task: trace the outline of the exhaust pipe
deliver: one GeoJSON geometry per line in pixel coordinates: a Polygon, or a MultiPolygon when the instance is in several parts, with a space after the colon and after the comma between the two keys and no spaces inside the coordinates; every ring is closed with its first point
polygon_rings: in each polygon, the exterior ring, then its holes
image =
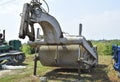
{"type": "Polygon", "coordinates": [[[5,42],[5,30],[3,30],[3,39],[5,42]]]}
{"type": "Polygon", "coordinates": [[[79,27],[79,36],[83,35],[82,34],[82,24],[80,22],[79,27]]]}

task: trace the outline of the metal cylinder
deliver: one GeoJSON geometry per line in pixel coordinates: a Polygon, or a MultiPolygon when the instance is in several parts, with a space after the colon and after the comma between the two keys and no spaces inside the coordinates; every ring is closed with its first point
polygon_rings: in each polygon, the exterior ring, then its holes
{"type": "Polygon", "coordinates": [[[39,58],[42,65],[47,66],[61,67],[70,68],[76,68],[78,67],[78,63],[77,62],[81,56],[81,54],[85,53],[85,49],[84,48],[79,46],[80,45],[50,45],[48,46],[41,46],[39,50],[39,58]]]}

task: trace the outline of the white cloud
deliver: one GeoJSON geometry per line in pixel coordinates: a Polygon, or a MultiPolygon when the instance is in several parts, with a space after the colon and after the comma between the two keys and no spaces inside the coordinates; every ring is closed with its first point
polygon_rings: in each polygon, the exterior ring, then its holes
{"type": "MultiPolygon", "coordinates": [[[[0,11],[3,11],[1,12],[0,13],[1,14],[7,14],[5,13],[9,14],[16,14],[17,13],[18,14],[21,10],[22,12],[23,4],[26,3],[30,3],[32,1],[30,0],[19,0],[21,1],[17,0],[13,0],[15,1],[9,0],[1,0],[0,5],[0,11]],[[12,2],[9,2],[10,1],[12,2]],[[7,4],[7,2],[8,2],[8,3],[7,4]],[[13,13],[13,12],[14,12],[15,13],[13,13]]],[[[55,1],[53,0],[47,0],[49,1],[45,1],[48,2],[55,1]]],[[[41,0],[42,2],[43,4],[43,1],[41,0]]]]}
{"type": "MultiPolygon", "coordinates": [[[[111,39],[113,38],[120,39],[120,11],[106,11],[97,15],[89,15],[82,17],[79,17],[79,15],[81,16],[81,14],[77,13],[75,17],[73,15],[69,15],[68,13],[68,15],[64,17],[64,13],[63,16],[60,12],[59,15],[55,10],[55,13],[54,10],[51,12],[54,12],[54,15],[57,19],[58,17],[58,22],[60,23],[62,30],[71,34],[78,34],[78,30],[79,24],[81,21],[83,24],[83,35],[88,39],[111,39]]],[[[27,2],[28,3],[32,0],[16,0],[12,2],[5,5],[0,6],[0,28],[1,26],[5,26],[5,27],[8,32],[8,35],[5,35],[9,38],[17,37],[18,36],[14,34],[18,34],[19,26],[20,22],[20,18],[19,14],[21,13],[23,8],[23,4],[27,2]],[[16,31],[14,32],[10,32],[14,30],[11,29],[13,29],[16,31]],[[14,35],[13,37],[9,35],[14,35]]],[[[46,0],[46,2],[51,2],[56,0],[46,0]]],[[[1,0],[1,4],[2,2],[3,1],[5,0],[1,0]]]]}
{"type": "Polygon", "coordinates": [[[109,11],[102,13],[102,14],[90,16],[86,16],[82,18],[84,19],[82,21],[85,27],[84,32],[84,33],[88,38],[95,39],[104,39],[102,38],[107,39],[120,39],[120,35],[119,37],[120,33],[119,31],[120,29],[120,18],[119,14],[120,16],[120,11],[109,11]]]}
{"type": "Polygon", "coordinates": [[[20,23],[20,17],[21,19],[20,14],[21,12],[22,14],[23,4],[26,2],[30,2],[30,0],[24,0],[18,1],[20,0],[17,0],[13,1],[13,2],[2,5],[0,5],[0,12],[1,10],[0,15],[0,30],[1,28],[6,30],[6,39],[7,41],[13,39],[18,39],[18,35],[20,23]]]}
{"type": "Polygon", "coordinates": [[[30,0],[22,0],[20,1],[17,0],[13,1],[9,3],[4,3],[8,1],[1,1],[3,2],[0,2],[4,4],[0,5],[0,11],[3,11],[1,12],[0,13],[1,14],[7,14],[5,13],[10,14],[14,14],[19,13],[22,9],[24,3],[28,2],[29,4],[30,0]]]}

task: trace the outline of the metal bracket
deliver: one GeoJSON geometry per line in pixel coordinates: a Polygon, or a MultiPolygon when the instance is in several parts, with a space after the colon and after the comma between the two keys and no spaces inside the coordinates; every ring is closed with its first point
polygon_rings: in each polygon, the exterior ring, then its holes
{"type": "Polygon", "coordinates": [[[58,44],[57,46],[56,53],[54,59],[56,63],[57,65],[58,63],[58,54],[59,56],[58,49],[58,44]]]}
{"type": "Polygon", "coordinates": [[[78,60],[80,61],[77,61],[78,65],[78,80],[82,79],[81,78],[81,70],[82,66],[81,63],[82,65],[82,60],[78,60]]]}

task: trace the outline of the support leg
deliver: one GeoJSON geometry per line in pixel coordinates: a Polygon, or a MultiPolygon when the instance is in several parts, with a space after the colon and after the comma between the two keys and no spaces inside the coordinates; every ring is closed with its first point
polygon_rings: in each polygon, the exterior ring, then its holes
{"type": "Polygon", "coordinates": [[[38,58],[35,54],[34,65],[34,76],[36,76],[37,64],[38,58]]]}
{"type": "Polygon", "coordinates": [[[78,80],[82,79],[81,78],[81,68],[80,61],[78,61],[78,80]]]}

